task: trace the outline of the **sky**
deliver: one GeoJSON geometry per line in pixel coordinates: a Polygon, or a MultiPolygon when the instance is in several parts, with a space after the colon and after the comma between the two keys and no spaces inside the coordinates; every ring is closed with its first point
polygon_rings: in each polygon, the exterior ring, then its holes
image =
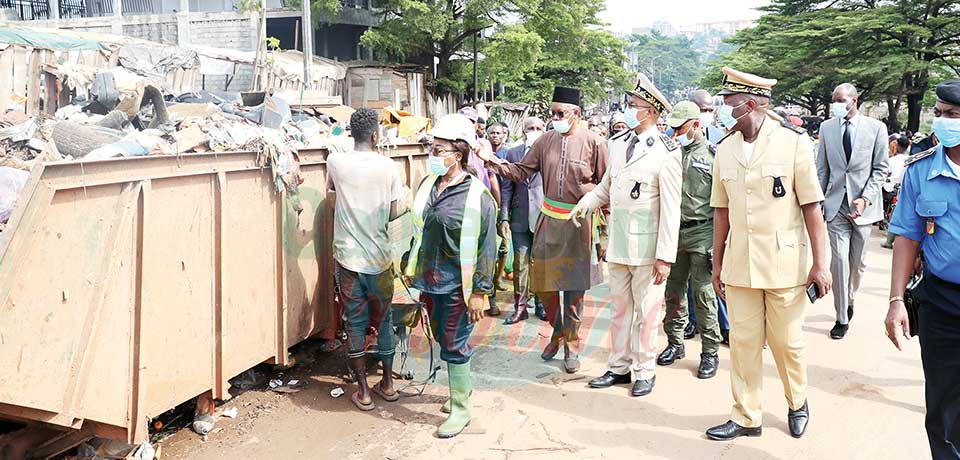
{"type": "Polygon", "coordinates": [[[771,3],[767,0],[606,0],[606,10],[600,15],[601,19],[610,24],[609,28],[616,32],[627,32],[636,27],[646,27],[655,21],[665,20],[676,26],[692,25],[703,22],[714,22],[747,19],[756,19],[761,13],[752,9],[771,3]]]}

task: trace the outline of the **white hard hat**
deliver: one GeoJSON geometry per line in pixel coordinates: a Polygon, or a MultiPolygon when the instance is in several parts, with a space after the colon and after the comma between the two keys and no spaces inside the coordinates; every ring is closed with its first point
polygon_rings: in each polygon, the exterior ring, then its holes
{"type": "Polygon", "coordinates": [[[478,144],[475,125],[470,119],[463,115],[457,114],[451,114],[443,117],[439,120],[429,134],[433,137],[451,141],[461,140],[467,142],[471,148],[477,148],[478,144]]]}

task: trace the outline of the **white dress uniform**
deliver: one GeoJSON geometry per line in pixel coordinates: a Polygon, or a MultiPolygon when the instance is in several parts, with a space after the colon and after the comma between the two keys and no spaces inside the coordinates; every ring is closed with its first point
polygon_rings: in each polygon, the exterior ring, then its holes
{"type": "Polygon", "coordinates": [[[619,135],[610,141],[610,167],[600,183],[579,202],[586,209],[594,209],[610,203],[609,242],[606,254],[614,312],[611,328],[611,349],[608,361],[609,371],[623,376],[633,370],[638,380],[650,380],[655,376],[656,339],[665,311],[664,297],[666,284],[654,285],[653,264],[658,260],[673,263],[677,255],[682,181],[681,152],[679,145],[658,131],[655,126],[639,134],[631,130],[619,135]]]}

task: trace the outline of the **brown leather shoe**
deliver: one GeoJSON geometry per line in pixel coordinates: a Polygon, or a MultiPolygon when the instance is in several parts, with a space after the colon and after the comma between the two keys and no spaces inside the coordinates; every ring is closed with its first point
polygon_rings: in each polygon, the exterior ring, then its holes
{"type": "Polygon", "coordinates": [[[561,340],[562,339],[558,338],[556,339],[552,339],[544,349],[540,357],[545,361],[549,361],[553,359],[557,354],[560,350],[561,340]]]}

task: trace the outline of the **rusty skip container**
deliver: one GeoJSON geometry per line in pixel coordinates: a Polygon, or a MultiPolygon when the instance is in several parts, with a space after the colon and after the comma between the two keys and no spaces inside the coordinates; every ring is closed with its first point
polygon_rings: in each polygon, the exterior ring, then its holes
{"type": "MultiPolygon", "coordinates": [[[[132,443],[146,440],[149,419],[210,390],[217,399],[229,398],[227,380],[262,362],[286,364],[288,348],[332,325],[332,199],[328,199],[325,172],[326,150],[300,151],[302,183],[298,199],[303,211],[298,214],[290,197],[277,192],[270,170],[257,166],[257,153],[238,153],[143,157],[89,162],[51,163],[35,167],[0,240],[0,418],[37,421],[132,443]]],[[[417,183],[426,173],[426,155],[420,145],[404,145],[390,152],[408,185],[417,183]]]]}

